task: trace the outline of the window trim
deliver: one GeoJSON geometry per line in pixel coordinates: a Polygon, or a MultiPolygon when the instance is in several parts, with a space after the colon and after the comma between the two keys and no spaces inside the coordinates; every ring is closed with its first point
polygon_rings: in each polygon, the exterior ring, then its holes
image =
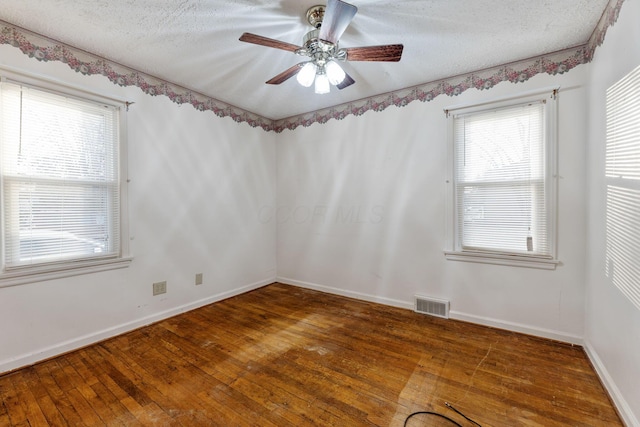
{"type": "Polygon", "coordinates": [[[557,101],[559,87],[548,87],[537,90],[525,92],[516,96],[505,97],[480,103],[453,106],[445,109],[447,120],[447,158],[446,193],[445,231],[446,235],[444,253],[447,260],[533,268],[553,270],[560,262],[557,258],[557,217],[558,211],[557,196],[558,174],[557,113],[557,101]],[[454,130],[453,113],[460,114],[472,113],[507,107],[528,102],[539,101],[547,98],[545,112],[546,134],[546,159],[548,166],[546,173],[546,201],[548,208],[548,233],[550,241],[551,257],[545,256],[484,250],[474,250],[462,249],[459,245],[459,233],[456,212],[456,200],[454,172],[454,130]]]}
{"type": "MultiPolygon", "coordinates": [[[[120,254],[109,258],[102,258],[78,260],[71,260],[47,264],[39,264],[32,266],[15,267],[0,272],[0,288],[68,277],[128,267],[133,259],[130,252],[129,239],[129,230],[128,169],[127,116],[126,111],[129,104],[127,101],[99,94],[46,77],[3,66],[0,70],[0,81],[13,83],[84,100],[101,103],[113,106],[118,109],[119,127],[119,180],[120,202],[120,254]]],[[[0,243],[0,256],[4,248],[4,243],[0,243]]]]}

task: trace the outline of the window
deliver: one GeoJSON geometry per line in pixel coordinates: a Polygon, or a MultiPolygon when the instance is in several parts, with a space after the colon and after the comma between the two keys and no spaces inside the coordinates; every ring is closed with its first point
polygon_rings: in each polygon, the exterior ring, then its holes
{"type": "Polygon", "coordinates": [[[554,138],[555,128],[555,91],[524,98],[481,106],[449,110],[450,138],[450,161],[449,191],[451,208],[448,249],[445,253],[449,259],[555,269],[555,180],[554,176],[555,150],[554,138]]]}
{"type": "Polygon", "coordinates": [[[612,283],[640,310],[640,266],[638,262],[640,256],[640,119],[640,66],[608,89],[606,96],[606,151],[605,172],[607,185],[606,208],[606,274],[612,283]]]}
{"type": "Polygon", "coordinates": [[[120,107],[3,79],[0,83],[0,157],[2,246],[2,270],[0,284],[7,285],[43,279],[42,274],[68,275],[69,271],[79,272],[83,268],[94,271],[123,258],[126,251],[122,236],[121,157],[120,107]]]}

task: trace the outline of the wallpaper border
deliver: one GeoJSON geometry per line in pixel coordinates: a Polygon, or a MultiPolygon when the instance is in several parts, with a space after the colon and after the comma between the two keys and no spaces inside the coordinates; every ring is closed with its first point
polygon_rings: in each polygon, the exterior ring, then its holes
{"type": "Polygon", "coordinates": [[[236,122],[280,133],[286,129],[292,130],[300,126],[307,127],[315,123],[323,124],[333,119],[340,120],[350,115],[359,116],[368,111],[382,111],[391,106],[403,107],[414,101],[428,102],[441,95],[456,96],[469,89],[487,90],[501,82],[521,83],[538,74],[545,73],[552,75],[563,74],[579,65],[591,62],[597,47],[603,43],[607,31],[617,20],[624,0],[610,0],[588,42],[583,45],[544,55],[419,85],[279,120],[272,120],[181,86],[144,73],[6,22],[0,20],[0,44],[7,44],[18,48],[25,54],[40,61],[59,61],[65,63],[73,70],[85,75],[105,75],[112,83],[122,86],[136,86],[150,96],[164,95],[177,104],[188,104],[201,111],[210,111],[219,117],[230,117],[236,122]]]}

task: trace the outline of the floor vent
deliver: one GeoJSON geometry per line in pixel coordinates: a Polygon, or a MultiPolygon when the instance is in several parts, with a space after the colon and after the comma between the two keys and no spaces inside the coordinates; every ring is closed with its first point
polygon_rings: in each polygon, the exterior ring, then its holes
{"type": "Polygon", "coordinates": [[[430,315],[443,318],[449,318],[449,301],[416,295],[415,298],[415,311],[419,313],[430,315]]]}

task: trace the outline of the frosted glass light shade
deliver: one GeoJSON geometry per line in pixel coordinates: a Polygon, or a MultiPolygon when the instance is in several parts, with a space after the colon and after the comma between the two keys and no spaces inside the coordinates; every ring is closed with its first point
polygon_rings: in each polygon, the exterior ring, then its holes
{"type": "Polygon", "coordinates": [[[314,80],[316,73],[317,68],[315,64],[311,62],[307,62],[298,73],[296,77],[298,82],[305,87],[310,87],[314,80]]]}
{"type": "Polygon", "coordinates": [[[318,74],[315,79],[315,93],[318,94],[325,94],[330,92],[330,85],[329,80],[326,74],[318,74]]]}
{"type": "Polygon", "coordinates": [[[340,66],[335,61],[330,61],[325,65],[326,74],[330,83],[333,85],[338,85],[343,81],[345,77],[345,73],[340,66]]]}

